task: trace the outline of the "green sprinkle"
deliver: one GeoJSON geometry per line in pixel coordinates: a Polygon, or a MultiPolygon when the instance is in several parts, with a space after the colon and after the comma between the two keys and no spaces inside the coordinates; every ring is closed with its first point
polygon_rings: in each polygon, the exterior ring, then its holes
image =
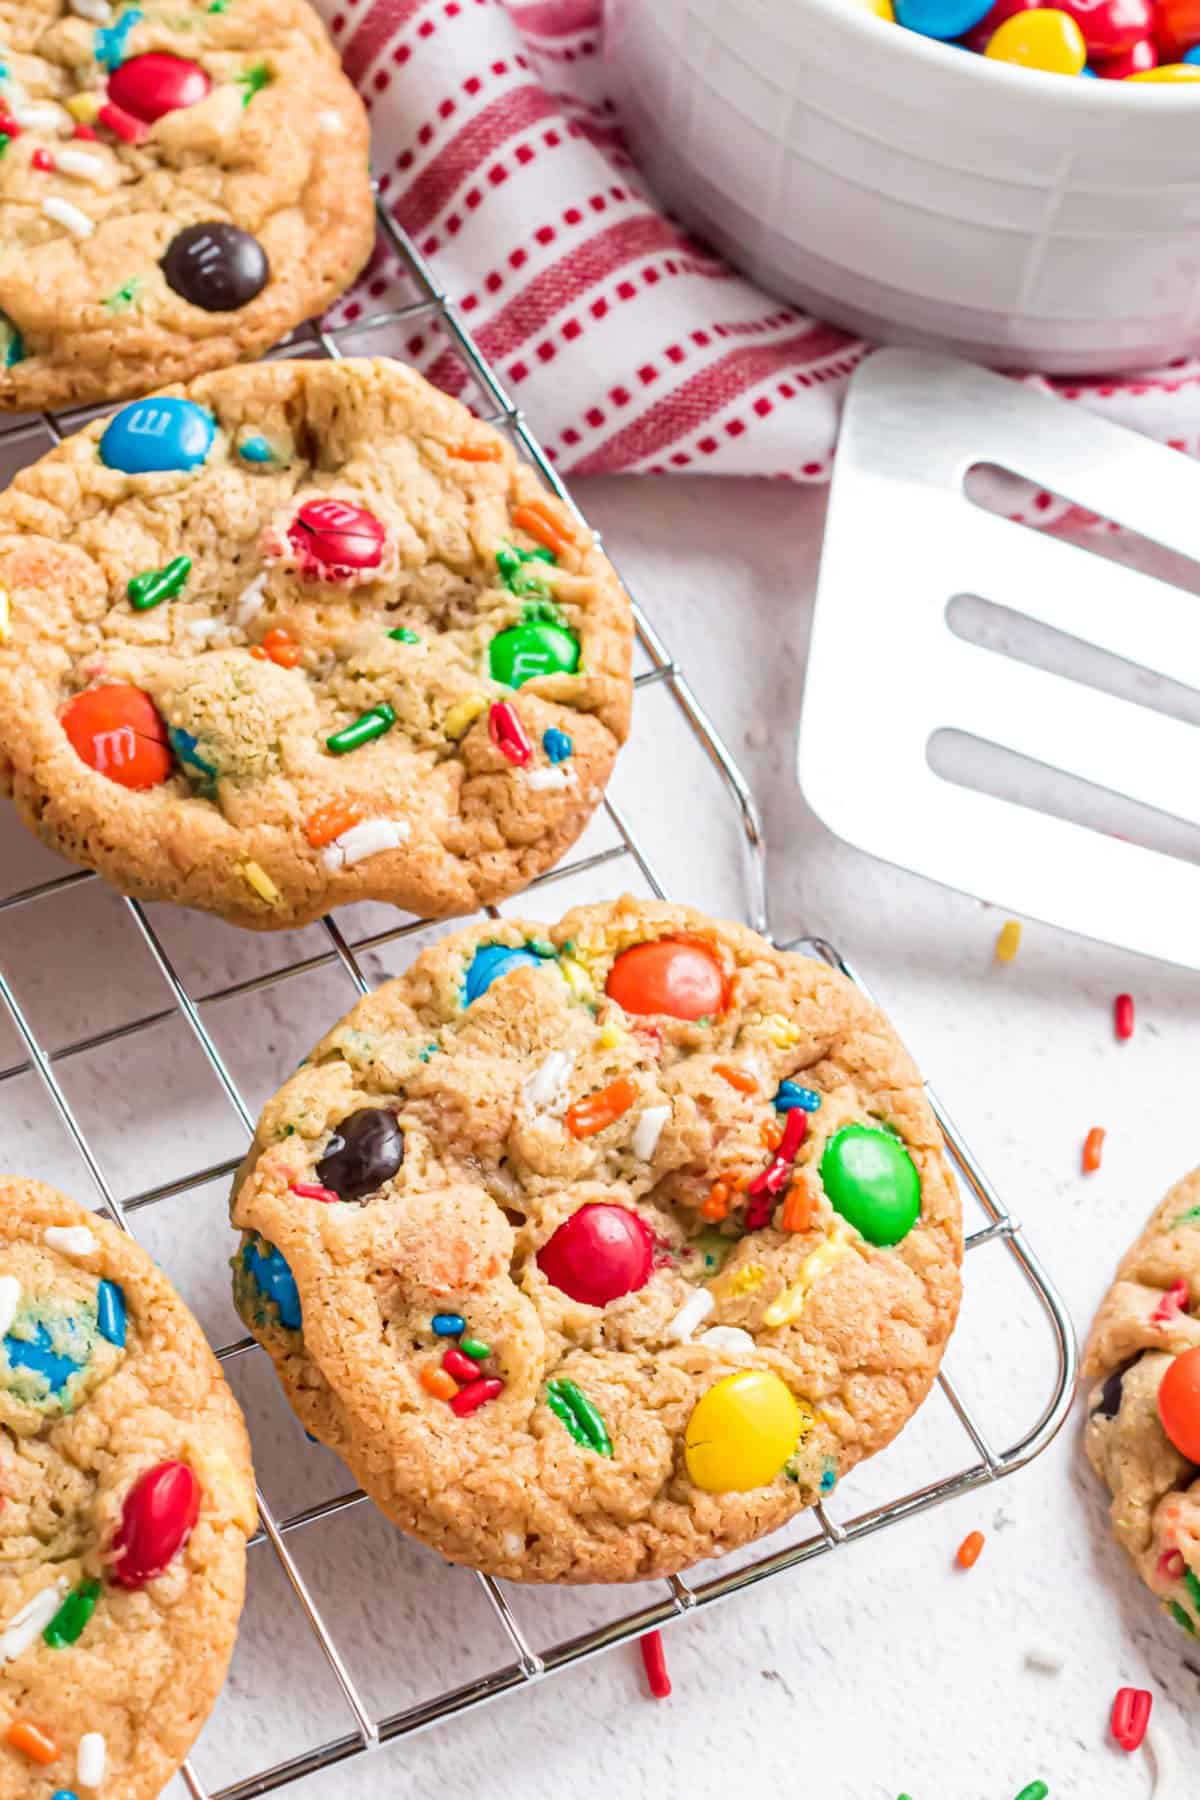
{"type": "Polygon", "coordinates": [[[353,750],[385,734],[396,723],[396,715],[390,704],[385,702],[365,712],[349,725],[331,735],[326,741],[326,747],[332,754],[341,755],[353,750]]]}
{"type": "Polygon", "coordinates": [[[68,1595],[43,1632],[44,1641],[53,1648],[62,1648],[76,1642],[88,1624],[101,1591],[101,1582],[91,1579],[68,1595]]]}
{"type": "Polygon", "coordinates": [[[1200,1224],[1200,1206],[1195,1206],[1176,1218],[1173,1222],[1172,1228],[1187,1225],[1200,1224]]]}
{"type": "Polygon", "coordinates": [[[390,639],[411,644],[417,643],[421,641],[419,634],[407,627],[401,627],[390,630],[387,634],[390,639]]]}
{"type": "Polygon", "coordinates": [[[265,63],[258,63],[235,78],[237,82],[243,89],[243,107],[248,106],[254,97],[272,81],[273,77],[271,70],[265,63]]]}
{"type": "Polygon", "coordinates": [[[1185,1567],[1184,1580],[1186,1588],[1195,1610],[1200,1614],[1200,1579],[1190,1567],[1185,1567]]]}
{"type": "Polygon", "coordinates": [[[102,305],[110,312],[124,311],[138,303],[142,283],[140,278],[135,276],[129,279],[103,300],[102,305]]]}
{"type": "Polygon", "coordinates": [[[210,14],[221,14],[226,12],[229,6],[230,0],[211,0],[206,8],[206,12],[210,14]]]}
{"type": "Polygon", "coordinates": [[[141,611],[148,610],[179,593],[186,582],[192,567],[192,559],[184,554],[171,560],[163,569],[143,572],[131,579],[127,587],[127,595],[134,610],[141,611]]]}
{"type": "Polygon", "coordinates": [[[1168,1610],[1177,1622],[1191,1635],[1196,1636],[1196,1628],[1186,1610],[1174,1600],[1168,1603],[1168,1610]]]}
{"type": "Polygon", "coordinates": [[[526,946],[532,953],[541,958],[548,959],[555,959],[558,953],[552,943],[544,938],[538,937],[527,940],[526,946]]]}
{"type": "Polygon", "coordinates": [[[563,1424],[575,1442],[603,1456],[612,1457],[613,1448],[601,1415],[576,1384],[568,1379],[556,1378],[549,1382],[547,1388],[547,1403],[550,1409],[563,1424]]]}
{"type": "Polygon", "coordinates": [[[482,1362],[491,1354],[491,1347],[480,1340],[469,1337],[465,1337],[460,1340],[459,1348],[463,1354],[475,1361],[482,1362]]]}
{"type": "Polygon", "coordinates": [[[24,343],[20,331],[6,315],[0,312],[0,366],[11,367],[25,359],[24,343]]]}
{"type": "Polygon", "coordinates": [[[439,1053],[440,1046],[435,1043],[429,1043],[418,1053],[418,1057],[421,1062],[426,1064],[431,1060],[433,1056],[439,1053]]]}
{"type": "Polygon", "coordinates": [[[1016,1796],[1016,1800],[1047,1800],[1050,1791],[1046,1783],[1039,1779],[1029,1784],[1016,1796]]]}
{"type": "Polygon", "coordinates": [[[533,563],[554,565],[558,559],[551,550],[539,548],[532,551],[523,551],[511,544],[504,544],[496,551],[496,565],[502,584],[517,596],[549,600],[549,591],[543,579],[526,565],[533,563]]]}
{"type": "Polygon", "coordinates": [[[6,153],[11,141],[11,136],[7,133],[0,133],[0,158],[6,153]]]}

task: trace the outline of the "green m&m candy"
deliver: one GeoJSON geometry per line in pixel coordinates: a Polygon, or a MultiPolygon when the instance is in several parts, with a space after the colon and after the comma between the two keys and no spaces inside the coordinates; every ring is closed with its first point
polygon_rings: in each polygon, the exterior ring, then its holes
{"type": "Polygon", "coordinates": [[[489,649],[489,667],[492,678],[516,689],[532,677],[560,673],[573,673],[577,669],[580,655],[578,640],[569,630],[547,621],[530,621],[502,631],[492,640],[489,649]]]}
{"type": "Polygon", "coordinates": [[[909,1153],[897,1137],[885,1130],[852,1124],[836,1132],[827,1142],[820,1163],[821,1180],[833,1208],[872,1244],[890,1247],[905,1237],[915,1224],[920,1212],[920,1178],[909,1153]]]}

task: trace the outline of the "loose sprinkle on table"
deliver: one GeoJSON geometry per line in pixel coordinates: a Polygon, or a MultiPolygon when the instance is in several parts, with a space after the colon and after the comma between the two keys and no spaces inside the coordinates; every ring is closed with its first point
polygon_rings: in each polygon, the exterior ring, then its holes
{"type": "Polygon", "coordinates": [[[1025,1658],[1026,1666],[1039,1672],[1050,1674],[1059,1674],[1065,1663],[1065,1656],[1059,1649],[1049,1646],[1039,1646],[1027,1652],[1025,1658]]]}
{"type": "Polygon", "coordinates": [[[1016,1796],[1016,1800],[1046,1800],[1050,1792],[1048,1786],[1044,1781],[1039,1779],[1028,1785],[1016,1796]]]}
{"type": "Polygon", "coordinates": [[[1151,1692],[1124,1687],[1117,1691],[1111,1711],[1110,1723],[1113,1738],[1127,1753],[1139,1748],[1146,1734],[1153,1702],[1151,1692]]]}
{"type": "Polygon", "coordinates": [[[1083,1174],[1097,1172],[1101,1166],[1103,1147],[1106,1135],[1105,1128],[1093,1127],[1086,1136],[1083,1147],[1081,1163],[1083,1174]]]}
{"type": "Polygon", "coordinates": [[[1018,920],[1009,919],[1002,926],[996,939],[994,955],[997,962],[1010,963],[1016,956],[1020,947],[1023,928],[1018,920]]]}
{"type": "Polygon", "coordinates": [[[661,1630],[654,1630],[643,1635],[639,1641],[639,1647],[651,1696],[656,1699],[667,1699],[673,1690],[667,1667],[661,1630]]]}
{"type": "Polygon", "coordinates": [[[1126,992],[1116,996],[1113,1003],[1114,1025],[1115,1036],[1120,1041],[1125,1041],[1133,1037],[1135,1018],[1135,1004],[1132,996],[1126,992]]]}
{"type": "Polygon", "coordinates": [[[978,1560],[985,1543],[984,1534],[977,1530],[968,1534],[958,1547],[955,1560],[959,1567],[965,1570],[971,1569],[978,1560]]]}

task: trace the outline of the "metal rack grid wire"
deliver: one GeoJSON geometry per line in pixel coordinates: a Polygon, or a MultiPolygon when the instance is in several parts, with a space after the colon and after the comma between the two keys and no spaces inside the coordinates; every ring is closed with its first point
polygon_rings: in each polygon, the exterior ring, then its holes
{"type": "MultiPolygon", "coordinates": [[[[1074,1384],[1076,1353],[1069,1315],[1040,1263],[933,1092],[927,1090],[961,1185],[978,1201],[987,1222],[965,1240],[969,1253],[994,1242],[1005,1247],[1048,1322],[1052,1351],[1047,1367],[1048,1394],[1037,1419],[1006,1448],[999,1448],[944,1369],[937,1380],[969,1444],[972,1461],[840,1523],[818,1504],[815,1530],[738,1567],[661,1581],[661,1597],[536,1652],[503,1587],[484,1575],[474,1577],[512,1654],[501,1668],[381,1717],[371,1710],[288,1542],[318,1522],[366,1503],[361,1490],[348,1491],[279,1518],[259,1490],[260,1528],[253,1542],[266,1545],[285,1575],[353,1722],[350,1730],[217,1789],[206,1787],[190,1763],[181,1772],[193,1800],[250,1800],[508,1693],[944,1502],[1013,1474],[1044,1450],[1067,1416],[1074,1384]]],[[[126,1022],[47,1050],[5,971],[0,968],[0,995],[25,1054],[0,1072],[0,1096],[15,1077],[34,1075],[99,1194],[101,1210],[128,1233],[131,1214],[233,1174],[238,1157],[192,1169],[120,1199],[59,1077],[63,1062],[173,1019],[183,1021],[248,1138],[254,1119],[200,1008],[329,966],[339,966],[360,995],[371,991],[363,956],[427,928],[428,921],[413,920],[352,940],[332,916],[321,922],[327,947],[311,956],[198,995],[191,992],[142,905],[126,897],[122,902],[169,995],[169,1003],[126,1022]]],[[[377,333],[419,321],[436,323],[456,349],[497,424],[569,505],[571,500],[500,380],[478,352],[451,299],[438,287],[419,252],[381,208],[380,234],[420,294],[416,302],[334,329],[308,325],[279,353],[340,355],[377,333]]],[[[751,924],[769,935],[765,847],[758,811],[749,787],[663,641],[635,602],[637,633],[649,666],[634,679],[638,689],[661,684],[734,806],[744,858],[745,912],[751,924]]],[[[565,862],[532,886],[594,874],[606,887],[635,868],[653,895],[667,897],[654,860],[626,814],[608,797],[604,808],[617,836],[613,846],[565,862]]],[[[34,906],[97,877],[76,871],[0,898],[0,913],[34,906]]],[[[867,991],[853,966],[824,938],[802,938],[787,945],[819,957],[867,991]]],[[[253,1338],[213,1345],[223,1364],[260,1351],[253,1338]]],[[[40,422],[55,442],[64,436],[64,421],[45,413],[40,422]]],[[[25,421],[0,430],[0,450],[29,426],[25,421]]]]}

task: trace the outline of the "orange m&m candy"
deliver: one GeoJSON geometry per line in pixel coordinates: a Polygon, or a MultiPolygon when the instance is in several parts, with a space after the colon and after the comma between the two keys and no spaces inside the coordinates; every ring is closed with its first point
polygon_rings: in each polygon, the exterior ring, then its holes
{"type": "Polygon", "coordinates": [[[165,724],[147,693],[133,686],[122,684],[86,690],[69,702],[59,718],[73,749],[88,766],[127,789],[144,790],[159,784],[171,774],[172,761],[165,724]]]}
{"type": "Polygon", "coordinates": [[[661,1014],[693,1021],[720,1013],[728,1003],[728,980],[715,952],[699,940],[676,938],[643,943],[625,950],[614,961],[604,989],[628,1014],[661,1014]]]}
{"type": "Polygon", "coordinates": [[[1164,1374],[1158,1393],[1158,1408],[1163,1427],[1172,1444],[1191,1462],[1200,1464],[1200,1348],[1192,1348],[1176,1357],[1164,1374]]]}

